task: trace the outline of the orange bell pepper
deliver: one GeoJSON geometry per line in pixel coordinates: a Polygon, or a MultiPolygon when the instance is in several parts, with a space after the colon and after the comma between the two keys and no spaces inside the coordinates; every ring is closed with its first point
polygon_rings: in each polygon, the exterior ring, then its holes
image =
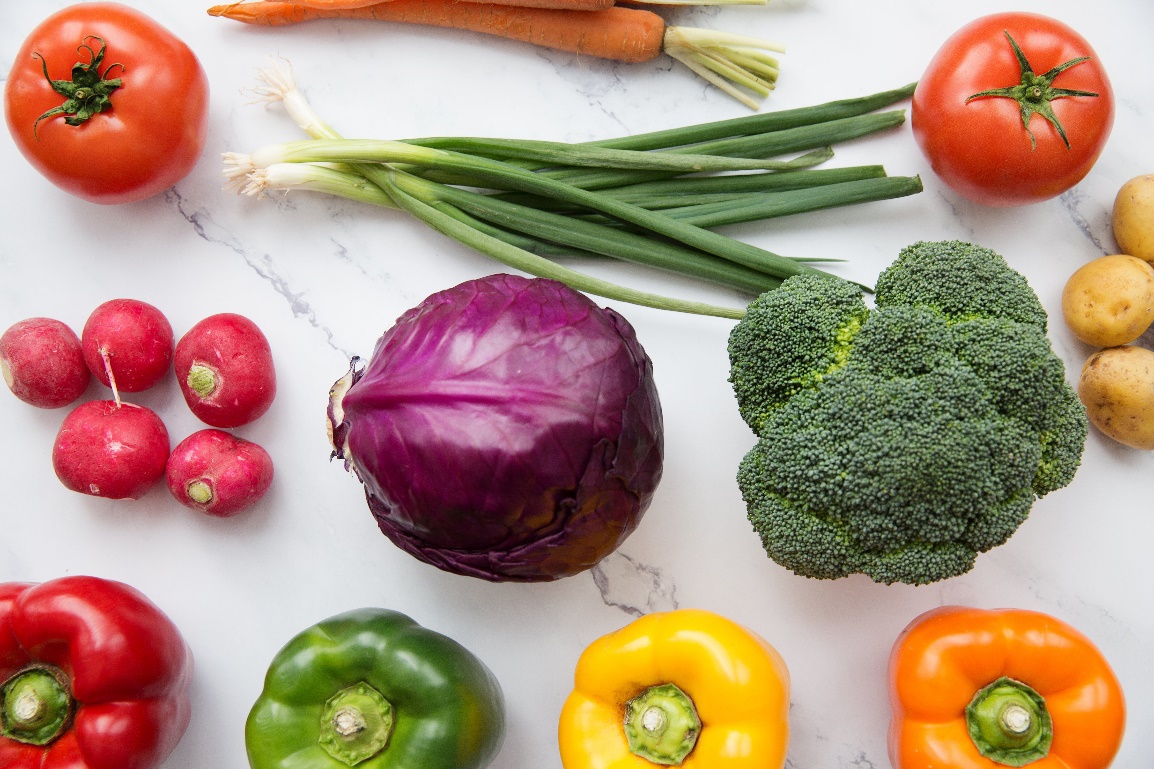
{"type": "Polygon", "coordinates": [[[576,668],[574,689],[563,705],[559,728],[559,746],[564,769],[654,769],[654,765],[677,765],[690,769],[782,769],[788,746],[789,673],[782,658],[763,638],[722,616],[702,610],[684,609],[670,612],[649,614],[594,642],[582,653],[576,668]]]}
{"type": "Polygon", "coordinates": [[[896,640],[889,662],[889,691],[892,713],[889,735],[890,762],[895,769],[997,769],[1007,766],[1035,769],[1103,769],[1110,765],[1120,745],[1124,729],[1125,707],[1121,686],[1102,654],[1086,637],[1066,623],[1041,613],[1015,609],[987,610],[952,606],[932,610],[915,619],[896,640]]]}

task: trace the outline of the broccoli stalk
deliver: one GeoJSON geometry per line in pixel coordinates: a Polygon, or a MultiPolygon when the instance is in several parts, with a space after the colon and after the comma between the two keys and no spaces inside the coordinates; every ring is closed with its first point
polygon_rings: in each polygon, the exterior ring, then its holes
{"type": "Polygon", "coordinates": [[[977,555],[1005,542],[1026,519],[1035,499],[1070,483],[1078,467],[1087,432],[1087,416],[1046,336],[1046,313],[1028,283],[995,252],[962,242],[910,245],[879,278],[874,309],[867,308],[860,287],[823,276],[797,276],[755,300],[730,336],[731,380],[742,416],[759,438],[740,466],[737,479],[752,523],[770,557],[799,575],[830,580],[861,572],[882,583],[925,584],[965,573],[973,567],[977,555]]]}

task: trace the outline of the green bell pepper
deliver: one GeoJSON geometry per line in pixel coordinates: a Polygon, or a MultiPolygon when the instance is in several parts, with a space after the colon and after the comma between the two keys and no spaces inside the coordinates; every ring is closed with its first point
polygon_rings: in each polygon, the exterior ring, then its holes
{"type": "Polygon", "coordinates": [[[307,629],[289,641],[271,662],[262,693],[249,714],[244,735],[251,769],[453,769],[480,769],[488,765],[498,752],[505,730],[504,698],[495,676],[477,657],[452,639],[423,627],[404,614],[383,609],[367,608],[336,615],[307,629]]]}

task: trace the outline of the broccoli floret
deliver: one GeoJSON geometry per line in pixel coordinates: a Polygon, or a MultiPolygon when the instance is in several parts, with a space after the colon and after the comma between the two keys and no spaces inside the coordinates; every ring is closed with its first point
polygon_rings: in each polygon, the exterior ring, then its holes
{"type": "Polygon", "coordinates": [[[948,363],[954,355],[954,340],[949,327],[941,322],[938,317],[928,310],[909,307],[893,307],[886,311],[872,313],[854,343],[846,359],[854,361],[855,365],[887,378],[912,377],[931,372],[948,363]]]}
{"type": "Polygon", "coordinates": [[[1034,491],[1039,498],[1071,483],[1080,464],[1089,426],[1087,413],[1084,405],[1072,388],[1066,387],[1051,407],[1041,433],[1042,457],[1034,483],[1034,491]]]}
{"type": "Polygon", "coordinates": [[[791,277],[776,291],[763,295],[730,335],[731,379],[743,415],[759,437],[740,465],[737,479],[752,523],[770,557],[800,575],[828,580],[862,572],[878,582],[924,584],[969,572],[978,554],[1005,542],[1026,519],[1035,499],[1069,483],[1077,470],[1087,431],[1087,417],[1046,337],[1044,310],[1024,279],[992,251],[961,243],[920,244],[905,250],[879,283],[878,307],[866,311],[857,287],[829,277],[791,277]],[[975,264],[982,280],[934,269],[932,254],[956,270],[975,264]]]}
{"type": "Polygon", "coordinates": [[[959,241],[918,242],[903,249],[893,264],[881,273],[876,284],[875,303],[877,307],[902,306],[921,307],[941,314],[949,323],[977,318],[1002,318],[1036,326],[1046,332],[1047,315],[1039,299],[1024,277],[1010,267],[1002,256],[987,248],[959,241]]]}
{"type": "Polygon", "coordinates": [[[861,289],[854,284],[817,275],[798,275],[777,289],[764,293],[749,305],[745,323],[737,324],[729,337],[729,352],[732,363],[729,381],[737,394],[741,416],[756,433],[770,413],[799,391],[815,386],[825,377],[844,364],[854,337],[868,314],[861,289]],[[773,318],[772,322],[761,323],[760,318],[773,318]]]}
{"type": "Polygon", "coordinates": [[[1086,410],[1073,389],[1066,383],[1064,365],[1053,353],[1048,339],[1041,329],[1002,319],[978,319],[952,325],[951,330],[957,341],[957,356],[989,384],[997,409],[1027,423],[1039,433],[1042,456],[1033,484],[1034,493],[1039,497],[1070,484],[1079,465],[1088,430],[1086,410]]]}

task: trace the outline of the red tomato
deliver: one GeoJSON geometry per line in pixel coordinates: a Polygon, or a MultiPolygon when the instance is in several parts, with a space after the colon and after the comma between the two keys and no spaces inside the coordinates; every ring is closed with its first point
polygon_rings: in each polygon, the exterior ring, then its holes
{"type": "Polygon", "coordinates": [[[913,95],[911,123],[915,139],[937,175],[949,186],[974,202],[994,206],[1022,205],[1055,197],[1083,179],[1098,158],[1109,136],[1115,114],[1112,87],[1097,55],[1083,37],[1060,21],[1030,13],[1000,13],[976,19],[949,38],[931,61],[913,95]],[[1047,110],[1064,131],[1068,144],[1058,127],[1046,117],[1047,110]],[[1025,61],[1016,56],[1015,42],[1025,61]],[[1010,90],[1020,85],[1017,95],[1010,90]]]}
{"type": "Polygon", "coordinates": [[[6,119],[11,133],[22,153],[36,169],[60,188],[92,202],[110,204],[141,200],[167,189],[190,172],[203,150],[207,130],[208,82],[204,72],[193,52],[170,32],[144,14],[117,3],[94,2],[70,6],[52,15],[35,28],[16,55],[5,88],[6,119]],[[75,91],[74,80],[91,79],[74,99],[55,90],[43,71],[65,91],[75,91]],[[57,110],[63,107],[72,113],[81,102],[85,106],[74,116],[57,110]],[[85,110],[95,112],[75,126],[68,124],[85,117],[85,110]],[[84,64],[78,73],[73,64],[84,64]]]}

